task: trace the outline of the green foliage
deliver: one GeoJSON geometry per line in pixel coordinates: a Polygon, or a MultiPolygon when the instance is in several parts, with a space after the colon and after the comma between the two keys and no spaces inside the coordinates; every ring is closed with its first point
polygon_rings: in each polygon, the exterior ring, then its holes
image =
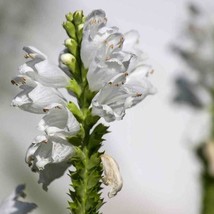
{"type": "Polygon", "coordinates": [[[101,161],[100,157],[101,153],[97,152],[90,156],[89,157],[90,150],[86,147],[75,147],[75,154],[71,160],[72,164],[75,168],[75,171],[70,172],[70,175],[72,183],[73,190],[70,190],[69,194],[73,202],[69,202],[69,207],[73,214],[90,214],[99,213],[99,209],[104,203],[103,198],[101,198],[101,184],[102,168],[101,161]]]}
{"type": "Polygon", "coordinates": [[[108,129],[109,128],[102,124],[100,124],[96,126],[92,132],[89,139],[88,146],[90,152],[89,155],[93,155],[94,153],[98,152],[99,149],[101,144],[105,139],[102,137],[106,134],[109,133],[108,129]]]}

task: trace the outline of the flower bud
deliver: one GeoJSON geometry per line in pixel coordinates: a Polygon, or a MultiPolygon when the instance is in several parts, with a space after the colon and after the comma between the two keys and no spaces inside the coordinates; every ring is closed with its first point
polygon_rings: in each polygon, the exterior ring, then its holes
{"type": "Polygon", "coordinates": [[[64,27],[68,35],[72,38],[76,40],[76,32],[75,27],[73,23],[69,21],[67,21],[63,23],[63,27],[64,27]]]}
{"type": "Polygon", "coordinates": [[[73,13],[69,12],[67,15],[66,13],[66,17],[67,21],[72,22],[73,20],[73,15],[74,17],[73,13]]]}
{"type": "Polygon", "coordinates": [[[83,11],[82,10],[78,10],[74,12],[76,13],[73,14],[73,19],[75,20],[73,20],[75,25],[78,25],[82,23],[82,19],[84,15],[83,16],[83,11]]]}
{"type": "Polygon", "coordinates": [[[69,38],[65,40],[65,45],[68,49],[72,55],[77,56],[77,52],[78,50],[77,47],[78,49],[78,45],[76,41],[77,40],[71,39],[73,38],[69,38]]]}
{"type": "Polygon", "coordinates": [[[80,75],[81,75],[79,71],[78,63],[75,57],[74,55],[73,57],[73,55],[69,53],[64,53],[66,54],[62,54],[60,58],[63,64],[67,65],[70,71],[75,79],[78,80],[80,79],[80,75]]]}

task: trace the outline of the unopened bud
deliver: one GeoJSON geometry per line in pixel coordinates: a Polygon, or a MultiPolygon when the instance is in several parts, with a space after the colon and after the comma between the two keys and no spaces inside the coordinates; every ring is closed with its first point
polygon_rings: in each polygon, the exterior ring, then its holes
{"type": "Polygon", "coordinates": [[[73,14],[71,12],[66,15],[66,19],[71,22],[73,21],[73,14]]]}
{"type": "Polygon", "coordinates": [[[78,45],[76,41],[77,40],[71,39],[73,38],[69,38],[65,40],[65,45],[68,49],[72,55],[77,56],[78,46],[78,45]]]}
{"type": "Polygon", "coordinates": [[[82,19],[84,15],[83,16],[83,11],[82,10],[79,10],[75,11],[75,13],[73,15],[74,24],[77,25],[81,24],[82,23],[82,19]]]}
{"type": "Polygon", "coordinates": [[[76,32],[75,27],[73,23],[69,21],[67,21],[63,23],[63,27],[64,27],[68,35],[72,38],[76,40],[76,32]]]}

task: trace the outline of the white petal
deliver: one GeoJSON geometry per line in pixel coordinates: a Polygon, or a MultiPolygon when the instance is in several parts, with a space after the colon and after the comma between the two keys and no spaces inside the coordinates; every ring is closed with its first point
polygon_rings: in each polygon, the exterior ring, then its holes
{"type": "Polygon", "coordinates": [[[34,141],[34,142],[29,148],[26,154],[26,161],[33,171],[38,172],[39,174],[39,183],[43,183],[43,187],[46,191],[47,190],[47,186],[54,180],[59,177],[63,175],[65,171],[70,165],[68,162],[69,158],[73,155],[73,149],[71,144],[70,144],[65,140],[61,138],[57,137],[52,137],[38,136],[34,141]]]}
{"type": "Polygon", "coordinates": [[[67,86],[69,82],[69,78],[58,66],[51,63],[49,61],[45,55],[35,48],[31,47],[24,47],[24,49],[27,53],[26,57],[30,58],[31,59],[19,68],[19,72],[30,77],[34,80],[39,82],[43,85],[45,86],[58,88],[65,87],[67,86]]]}
{"type": "Polygon", "coordinates": [[[103,117],[107,122],[109,122],[122,119],[125,113],[125,111],[124,104],[129,95],[123,89],[122,85],[119,85],[125,77],[125,75],[118,75],[118,77],[113,81],[108,84],[96,94],[92,101],[92,113],[99,116],[103,117]],[[118,81],[119,83],[116,82],[118,81]]]}
{"type": "Polygon", "coordinates": [[[11,83],[14,85],[18,86],[22,89],[35,88],[37,85],[35,81],[34,81],[29,77],[25,75],[19,75],[17,76],[11,80],[11,83]]]}
{"type": "Polygon", "coordinates": [[[84,24],[83,34],[87,34],[89,35],[92,40],[100,28],[104,27],[105,26],[107,21],[105,12],[102,10],[93,10],[86,18],[86,20],[84,24]]]}
{"type": "Polygon", "coordinates": [[[111,54],[115,51],[120,51],[122,48],[124,40],[124,36],[120,33],[116,33],[118,32],[111,34],[107,37],[102,45],[97,52],[96,57],[103,60],[104,62],[107,59],[111,58],[111,54]]]}
{"type": "Polygon", "coordinates": [[[152,70],[151,67],[147,66],[140,66],[133,71],[129,76],[128,74],[127,80],[123,87],[125,87],[124,88],[130,96],[131,97],[127,100],[126,101],[126,108],[129,108],[137,104],[144,99],[147,95],[151,95],[156,93],[157,90],[156,89],[151,83],[147,77],[149,72],[153,71],[152,70]]]}
{"type": "Polygon", "coordinates": [[[68,85],[70,78],[57,66],[51,63],[47,60],[35,64],[35,66],[37,74],[35,77],[35,80],[41,83],[42,85],[50,87],[60,88],[65,87],[68,85]]]}
{"type": "Polygon", "coordinates": [[[24,49],[23,50],[27,53],[26,58],[28,58],[35,59],[39,61],[42,60],[40,61],[47,59],[47,56],[40,51],[36,48],[32,46],[26,46],[22,48],[24,49]]]}
{"type": "Polygon", "coordinates": [[[126,51],[131,52],[134,47],[139,44],[139,38],[140,36],[138,32],[134,30],[131,30],[124,34],[124,36],[125,40],[124,38],[123,50],[126,51]]]}
{"type": "Polygon", "coordinates": [[[24,188],[25,190],[25,185],[19,185],[15,188],[17,189],[6,199],[0,203],[0,213],[3,214],[10,214],[14,213],[19,214],[26,214],[30,212],[37,207],[37,205],[33,203],[31,203],[20,201],[19,200],[20,197],[25,197],[24,188]]]}
{"type": "Polygon", "coordinates": [[[35,65],[32,66],[31,64],[33,63],[26,63],[22,65],[19,67],[19,73],[24,74],[22,75],[26,75],[34,80],[35,80],[35,76],[37,75],[33,68],[31,68],[35,65]]]}
{"type": "Polygon", "coordinates": [[[118,164],[117,163],[111,156],[104,154],[102,155],[101,156],[101,160],[103,165],[104,175],[103,180],[104,184],[111,187],[111,189],[109,193],[108,194],[109,198],[111,198],[115,196],[122,188],[123,184],[122,178],[120,173],[118,164]]]}
{"type": "Polygon", "coordinates": [[[56,89],[48,87],[43,86],[40,84],[36,84],[38,85],[34,88],[28,87],[17,95],[12,101],[11,105],[19,107],[20,109],[34,113],[40,114],[44,113],[44,109],[52,103],[66,104],[65,103],[65,101],[63,97],[60,92],[56,89]]]}
{"type": "Polygon", "coordinates": [[[80,127],[79,124],[76,119],[70,111],[65,107],[59,104],[54,104],[50,106],[45,108],[45,110],[47,113],[42,119],[38,125],[39,130],[44,131],[49,135],[51,136],[53,135],[57,135],[62,137],[65,136],[70,136],[75,134],[79,131],[80,127]]]}
{"type": "Polygon", "coordinates": [[[134,30],[130,30],[130,31],[124,34],[124,40],[123,47],[123,51],[129,52],[134,54],[141,60],[145,60],[147,57],[147,55],[140,49],[139,44],[139,40],[140,36],[138,32],[134,30]]]}
{"type": "Polygon", "coordinates": [[[87,74],[87,78],[89,83],[89,86],[90,90],[94,91],[98,91],[107,83],[114,77],[121,73],[124,73],[129,71],[129,67],[130,63],[135,56],[131,54],[120,51],[121,52],[115,52],[111,54],[110,58],[104,61],[103,60],[96,57],[92,62],[90,66],[87,74]]]}
{"type": "Polygon", "coordinates": [[[104,27],[100,29],[94,37],[92,40],[88,34],[84,34],[83,37],[83,39],[81,45],[81,58],[84,63],[84,65],[87,69],[94,58],[97,53],[97,51],[103,44],[103,43],[108,37],[110,35],[117,32],[119,30],[115,27],[110,28],[104,27]]]}

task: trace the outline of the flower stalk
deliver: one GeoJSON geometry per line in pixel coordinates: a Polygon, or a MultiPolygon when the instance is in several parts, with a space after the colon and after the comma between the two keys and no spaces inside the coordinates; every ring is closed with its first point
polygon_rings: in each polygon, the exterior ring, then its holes
{"type": "Polygon", "coordinates": [[[66,40],[65,45],[68,49],[68,53],[75,59],[65,63],[68,67],[73,77],[68,88],[75,92],[79,108],[75,104],[70,102],[68,105],[69,110],[73,113],[81,124],[82,128],[81,138],[70,138],[69,141],[75,148],[75,153],[71,159],[71,164],[75,167],[74,171],[69,171],[69,175],[71,179],[71,190],[69,190],[69,195],[72,199],[69,203],[69,208],[72,213],[76,214],[99,213],[99,209],[104,204],[103,199],[101,196],[101,180],[103,171],[100,157],[102,153],[99,150],[103,140],[103,135],[107,133],[108,128],[102,124],[97,125],[91,133],[91,130],[100,118],[97,116],[92,116],[90,105],[95,94],[89,90],[87,79],[86,80],[87,69],[85,69],[80,57],[80,51],[82,36],[82,29],[84,18],[82,11],[78,11],[73,14],[69,13],[66,17],[68,21],[63,25],[67,33],[70,38],[66,40]]]}
{"type": "Polygon", "coordinates": [[[109,198],[114,197],[122,188],[123,182],[117,162],[110,156],[100,150],[104,140],[103,136],[108,133],[108,127],[98,121],[102,117],[107,123],[123,119],[126,110],[138,104],[148,95],[155,93],[155,89],[148,79],[152,69],[145,62],[142,51],[137,48],[139,34],[132,30],[123,35],[118,32],[119,28],[106,26],[107,20],[105,12],[101,10],[94,10],[85,18],[82,11],[66,14],[66,21],[62,24],[69,38],[65,40],[65,49],[59,56],[59,67],[50,62],[45,54],[31,46],[23,47],[28,61],[18,69],[20,74],[10,82],[22,90],[12,101],[12,105],[29,112],[39,114],[45,114],[39,123],[37,128],[44,133],[36,137],[28,149],[26,155],[25,160],[33,172],[39,173],[39,181],[42,185],[43,189],[47,191],[50,183],[63,175],[66,170],[72,165],[74,169],[68,172],[71,179],[69,209],[74,214],[97,214],[104,201],[101,195],[102,183],[110,187],[109,198]],[[68,101],[58,90],[66,87],[72,99],[68,101]]]}

